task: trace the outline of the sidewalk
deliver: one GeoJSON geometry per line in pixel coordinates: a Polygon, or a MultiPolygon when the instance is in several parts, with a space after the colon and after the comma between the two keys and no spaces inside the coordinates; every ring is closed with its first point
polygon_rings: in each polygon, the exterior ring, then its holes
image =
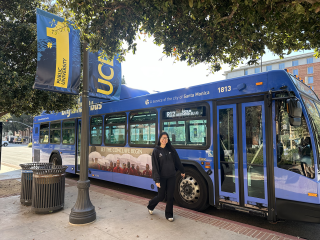
{"type": "MultiPolygon", "coordinates": [[[[73,225],[69,224],[69,215],[77,197],[78,191],[76,186],[77,182],[70,179],[66,179],[65,205],[64,209],[56,213],[40,215],[31,212],[31,207],[27,207],[20,204],[20,196],[18,195],[0,198],[0,225],[1,239],[5,240],[10,239],[99,239],[162,239],[170,240],[187,239],[230,239],[234,240],[255,239],[274,239],[298,239],[298,238],[248,225],[228,220],[175,206],[174,207],[174,222],[167,221],[164,216],[165,203],[160,203],[155,210],[153,215],[149,215],[146,206],[149,199],[144,198],[92,185],[90,188],[90,199],[96,209],[97,218],[94,223],[83,225],[73,225]]],[[[10,176],[16,179],[17,171],[13,168],[2,165],[2,169],[0,172],[0,181],[6,179],[10,176]]]]}

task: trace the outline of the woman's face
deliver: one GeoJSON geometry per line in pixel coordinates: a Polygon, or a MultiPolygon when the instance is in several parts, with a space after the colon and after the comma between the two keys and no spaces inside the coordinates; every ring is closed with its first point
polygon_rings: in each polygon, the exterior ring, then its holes
{"type": "Polygon", "coordinates": [[[168,136],[165,134],[163,134],[160,139],[160,143],[163,147],[164,146],[167,144],[168,140],[168,136]]]}

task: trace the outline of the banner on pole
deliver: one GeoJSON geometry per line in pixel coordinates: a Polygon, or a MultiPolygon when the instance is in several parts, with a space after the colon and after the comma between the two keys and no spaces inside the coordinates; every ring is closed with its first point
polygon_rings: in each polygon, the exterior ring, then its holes
{"type": "Polygon", "coordinates": [[[110,61],[106,58],[100,57],[100,51],[95,53],[89,53],[89,96],[91,97],[108,99],[109,100],[120,100],[121,86],[121,64],[118,60],[118,56],[116,56],[110,61]]]}
{"type": "Polygon", "coordinates": [[[80,40],[80,36],[79,31],[74,29],[71,25],[66,25],[63,18],[57,16],[39,9],[37,9],[37,45],[38,49],[37,60],[37,68],[35,82],[33,88],[70,94],[78,94],[79,92],[81,63],[80,40]]]}

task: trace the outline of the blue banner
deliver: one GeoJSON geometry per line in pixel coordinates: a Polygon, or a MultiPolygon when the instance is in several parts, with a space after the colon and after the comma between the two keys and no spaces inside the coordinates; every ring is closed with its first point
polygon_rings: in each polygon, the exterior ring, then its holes
{"type": "Polygon", "coordinates": [[[37,68],[35,82],[33,88],[38,89],[73,94],[79,94],[81,62],[80,37],[79,31],[74,29],[70,24],[68,26],[64,23],[64,19],[53,14],[37,9],[37,45],[38,49],[37,60],[37,68]]]}
{"type": "Polygon", "coordinates": [[[108,99],[109,100],[120,100],[121,84],[121,64],[118,60],[118,56],[115,56],[110,62],[107,58],[103,58],[99,56],[100,52],[94,53],[89,53],[89,96],[91,97],[108,99]]]}

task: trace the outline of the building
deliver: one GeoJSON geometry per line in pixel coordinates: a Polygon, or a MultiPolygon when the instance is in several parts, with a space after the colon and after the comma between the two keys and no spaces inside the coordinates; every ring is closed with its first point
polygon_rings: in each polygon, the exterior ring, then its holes
{"type": "MultiPolygon", "coordinates": [[[[271,60],[262,62],[262,72],[264,72],[272,70],[284,69],[288,69],[291,74],[298,75],[301,79],[305,80],[305,83],[313,89],[318,96],[320,96],[320,59],[313,57],[314,53],[307,53],[280,59],[271,60]]],[[[238,77],[257,73],[261,73],[261,65],[248,66],[248,65],[236,69],[224,72],[226,79],[238,77]]]]}

